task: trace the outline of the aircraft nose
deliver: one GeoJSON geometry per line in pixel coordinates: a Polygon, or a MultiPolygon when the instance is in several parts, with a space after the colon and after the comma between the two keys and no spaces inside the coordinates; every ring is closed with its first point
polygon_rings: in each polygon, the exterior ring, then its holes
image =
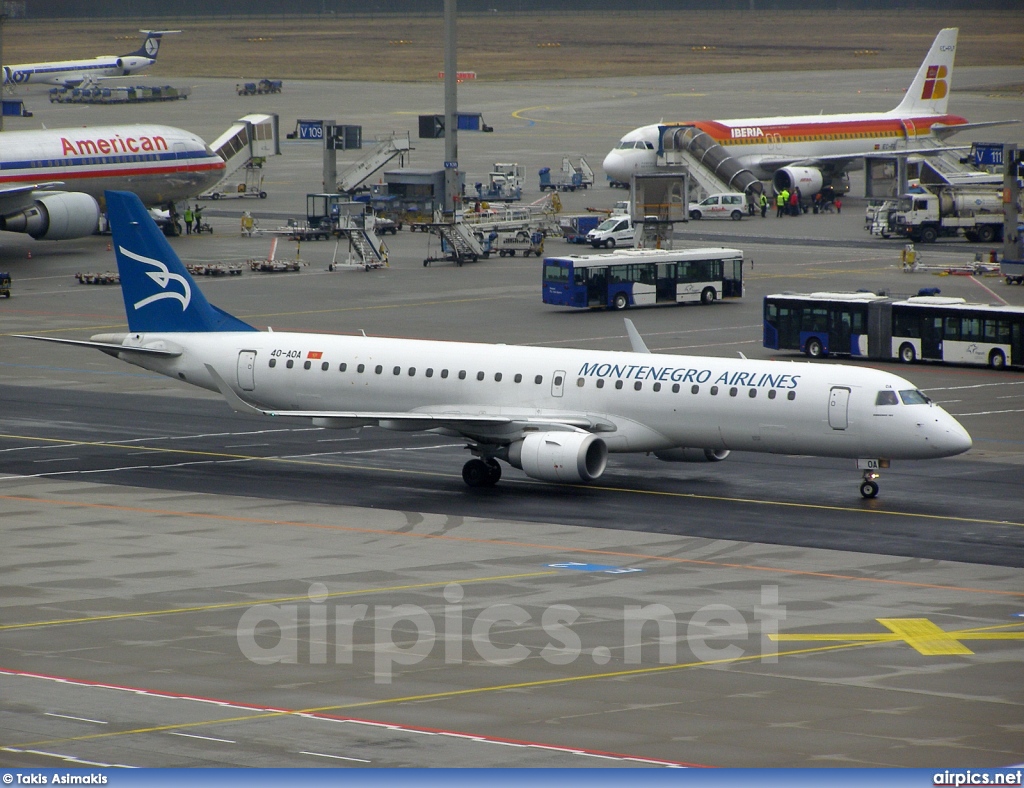
{"type": "Polygon", "coordinates": [[[606,175],[613,180],[620,182],[624,182],[629,180],[629,174],[626,169],[624,158],[621,154],[612,149],[606,156],[602,163],[602,167],[606,175]]]}
{"type": "Polygon", "coordinates": [[[953,456],[961,454],[971,449],[973,445],[973,441],[970,435],[962,425],[952,416],[944,412],[938,421],[934,444],[941,453],[941,456],[953,456]]]}

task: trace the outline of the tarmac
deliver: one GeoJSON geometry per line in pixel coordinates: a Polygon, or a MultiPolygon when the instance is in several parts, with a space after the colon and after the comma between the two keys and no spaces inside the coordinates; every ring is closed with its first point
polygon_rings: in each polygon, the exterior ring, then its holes
{"type": "MultiPolygon", "coordinates": [[[[902,463],[883,475],[880,499],[860,500],[855,469],[833,461],[745,455],[712,465],[676,465],[644,457],[618,457],[599,486],[558,488],[509,472],[495,491],[469,491],[459,479],[462,444],[439,436],[321,430],[239,417],[217,398],[102,355],[14,339],[15,332],[81,338],[124,326],[119,288],[78,285],[72,274],[113,268],[108,236],[42,244],[5,232],[0,239],[0,268],[12,271],[15,297],[0,304],[0,765],[96,764],[134,766],[1006,766],[1021,762],[1024,527],[1019,476],[1024,457],[1024,373],[962,366],[883,366],[910,378],[962,421],[976,441],[968,455],[930,463],[902,463]]],[[[277,254],[309,263],[298,273],[202,279],[210,301],[262,328],[620,349],[629,347],[620,314],[552,309],[540,303],[540,260],[514,257],[424,267],[438,240],[405,231],[388,238],[389,268],[328,271],[334,243],[281,243],[277,254]]],[[[518,161],[529,173],[581,154],[595,167],[624,132],[661,117],[720,117],[890,109],[913,74],[909,70],[463,84],[459,108],[482,112],[494,133],[460,135],[459,156],[471,185],[499,161],[518,161]]],[[[761,346],[761,298],[770,292],[867,289],[906,293],[938,285],[944,294],[1024,305],[1024,290],[995,278],[906,274],[900,267],[901,242],[870,237],[863,229],[863,201],[851,196],[840,214],[685,224],[676,243],[736,246],[744,251],[745,297],[712,306],[645,309],[628,312],[653,351],[803,361],[761,346]]],[[[278,112],[285,132],[297,118],[325,117],[364,126],[364,137],[416,127],[416,115],[442,111],[442,85],[286,82],[280,96],[238,97],[230,80],[196,80],[189,101],[138,107],[55,106],[29,93],[35,119],[5,119],[6,129],[128,122],[168,122],[213,138],[246,112],[278,112]]],[[[268,198],[206,203],[214,234],[172,239],[185,262],[238,262],[265,255],[269,240],[239,234],[241,211],[250,209],[265,230],[304,215],[305,193],[320,191],[321,150],[289,141],[265,169],[268,198]]],[[[956,70],[950,110],[977,122],[1017,117],[1020,98],[988,87],[1024,82],[1022,68],[956,70]]],[[[989,250],[951,239],[919,250],[924,260],[957,265],[989,250]]],[[[625,194],[602,185],[561,197],[567,213],[608,206],[625,194]]],[[[444,154],[441,140],[415,140],[413,167],[437,166],[444,154]]],[[[1019,125],[973,131],[979,141],[1017,141],[1019,125]]],[[[589,251],[549,238],[546,255],[589,251]]]]}

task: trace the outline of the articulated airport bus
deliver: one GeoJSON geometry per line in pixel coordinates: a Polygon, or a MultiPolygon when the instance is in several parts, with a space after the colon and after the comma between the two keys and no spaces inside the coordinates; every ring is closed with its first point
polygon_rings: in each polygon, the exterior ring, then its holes
{"type": "Polygon", "coordinates": [[[703,248],[682,250],[627,250],[613,254],[552,257],[543,260],[543,302],[547,304],[583,308],[607,308],[621,310],[631,306],[673,304],[691,302],[709,304],[721,298],[741,297],[743,293],[742,273],[743,253],[739,249],[721,248],[703,248]]]}
{"type": "Polygon", "coordinates": [[[969,303],[961,298],[918,296],[900,299],[869,293],[785,293],[765,296],[763,344],[766,348],[799,350],[816,359],[833,354],[876,359],[898,359],[905,363],[923,360],[988,365],[996,369],[1012,366],[1024,366],[1024,307],[969,303]]]}

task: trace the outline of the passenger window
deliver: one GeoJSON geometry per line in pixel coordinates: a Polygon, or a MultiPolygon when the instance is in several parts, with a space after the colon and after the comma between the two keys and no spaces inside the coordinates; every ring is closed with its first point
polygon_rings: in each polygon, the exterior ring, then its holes
{"type": "Polygon", "coordinates": [[[275,358],[271,358],[268,363],[269,368],[274,368],[276,365],[276,360],[275,358]]]}
{"type": "Polygon", "coordinates": [[[729,395],[732,397],[736,397],[739,390],[735,387],[731,387],[733,388],[730,388],[729,395]]]}
{"type": "Polygon", "coordinates": [[[425,377],[430,378],[433,376],[434,369],[430,368],[425,369],[425,377]]]}
{"type": "Polygon", "coordinates": [[[776,397],[776,390],[773,389],[768,391],[768,398],[773,401],[776,397]]]}
{"type": "Polygon", "coordinates": [[[522,382],[522,374],[518,373],[514,376],[514,382],[518,384],[522,382]]]}
{"type": "Polygon", "coordinates": [[[408,375],[411,377],[415,376],[416,370],[414,367],[410,367],[408,371],[408,375]]]}
{"type": "Polygon", "coordinates": [[[375,373],[379,375],[380,374],[382,374],[383,369],[382,365],[377,365],[375,368],[375,373]]]}
{"type": "Polygon", "coordinates": [[[691,386],[691,394],[695,395],[699,393],[699,386],[695,384],[691,386]]]}
{"type": "Polygon", "coordinates": [[[585,379],[583,377],[579,377],[577,381],[577,386],[581,388],[584,387],[585,383],[585,379]]]}
{"type": "Polygon", "coordinates": [[[286,368],[290,369],[294,367],[294,360],[292,359],[288,359],[286,363],[286,368]]]}
{"type": "Polygon", "coordinates": [[[304,362],[303,367],[305,370],[309,370],[311,367],[311,361],[308,360],[304,362]]]}
{"type": "Polygon", "coordinates": [[[710,389],[710,394],[715,397],[718,393],[718,387],[713,385],[710,389]]]}
{"type": "Polygon", "coordinates": [[[479,371],[476,377],[478,381],[483,381],[485,376],[485,374],[483,371],[479,371]]]}
{"type": "Polygon", "coordinates": [[[605,382],[603,378],[599,378],[596,383],[596,388],[600,389],[604,387],[604,382],[605,382]]]}
{"type": "Polygon", "coordinates": [[[494,374],[494,380],[499,383],[502,379],[502,373],[499,372],[494,374]]]}
{"type": "Polygon", "coordinates": [[[898,405],[899,401],[896,392],[891,390],[884,390],[877,393],[875,405],[878,406],[885,406],[898,405]]]}
{"type": "Polygon", "coordinates": [[[753,388],[752,387],[749,391],[749,397],[753,399],[754,398],[756,398],[757,394],[757,389],[753,388]]]}
{"type": "Polygon", "coordinates": [[[657,382],[653,384],[653,391],[658,392],[661,390],[661,382],[657,382]]]}
{"type": "Polygon", "coordinates": [[[535,384],[541,384],[544,378],[540,375],[536,375],[538,376],[535,376],[535,384]]]}
{"type": "Polygon", "coordinates": [[[329,363],[325,361],[324,363],[323,361],[321,367],[322,371],[327,371],[329,368],[329,363]]]}
{"type": "Polygon", "coordinates": [[[621,390],[623,387],[623,381],[621,380],[616,380],[615,385],[616,390],[621,390]]]}
{"type": "Polygon", "coordinates": [[[400,375],[401,371],[401,369],[398,365],[393,368],[393,374],[396,376],[400,375]]]}
{"type": "Polygon", "coordinates": [[[634,384],[634,389],[639,392],[642,388],[642,382],[638,381],[637,380],[634,384]]]}
{"type": "Polygon", "coordinates": [[[440,376],[442,379],[446,379],[448,376],[448,370],[446,369],[442,369],[440,376]]]}
{"type": "Polygon", "coordinates": [[[339,371],[344,373],[347,369],[347,363],[343,362],[339,364],[339,371]]]}
{"type": "Polygon", "coordinates": [[[556,386],[561,386],[563,382],[563,379],[561,375],[556,375],[552,383],[556,386]]]}
{"type": "Polygon", "coordinates": [[[365,369],[365,365],[363,364],[359,364],[357,368],[357,373],[361,374],[363,373],[365,369]]]}
{"type": "Polygon", "coordinates": [[[461,380],[465,380],[466,376],[466,371],[464,370],[460,370],[458,374],[458,378],[461,380]]]}
{"type": "Polygon", "coordinates": [[[791,401],[796,399],[796,395],[794,391],[789,391],[787,395],[787,399],[791,401]]]}

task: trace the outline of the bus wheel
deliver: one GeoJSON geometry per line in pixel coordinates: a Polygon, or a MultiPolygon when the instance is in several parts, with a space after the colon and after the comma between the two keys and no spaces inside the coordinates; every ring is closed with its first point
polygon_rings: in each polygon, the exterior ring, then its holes
{"type": "Polygon", "coordinates": [[[716,294],[714,289],[710,287],[705,288],[701,295],[701,303],[704,305],[708,305],[713,303],[716,298],[716,294]]]}
{"type": "Polygon", "coordinates": [[[989,364],[991,368],[997,370],[1006,368],[1006,361],[1005,356],[1001,350],[994,350],[990,353],[989,360],[989,364]]]}
{"type": "Polygon", "coordinates": [[[908,343],[904,343],[899,350],[899,358],[902,363],[914,363],[916,360],[916,352],[914,346],[908,343]]]}
{"type": "Polygon", "coordinates": [[[816,338],[811,337],[806,344],[806,353],[808,357],[816,359],[823,358],[825,354],[822,343],[816,338]]]}
{"type": "Polygon", "coordinates": [[[630,303],[625,293],[620,292],[615,295],[613,299],[613,308],[620,311],[626,309],[630,303]]]}

